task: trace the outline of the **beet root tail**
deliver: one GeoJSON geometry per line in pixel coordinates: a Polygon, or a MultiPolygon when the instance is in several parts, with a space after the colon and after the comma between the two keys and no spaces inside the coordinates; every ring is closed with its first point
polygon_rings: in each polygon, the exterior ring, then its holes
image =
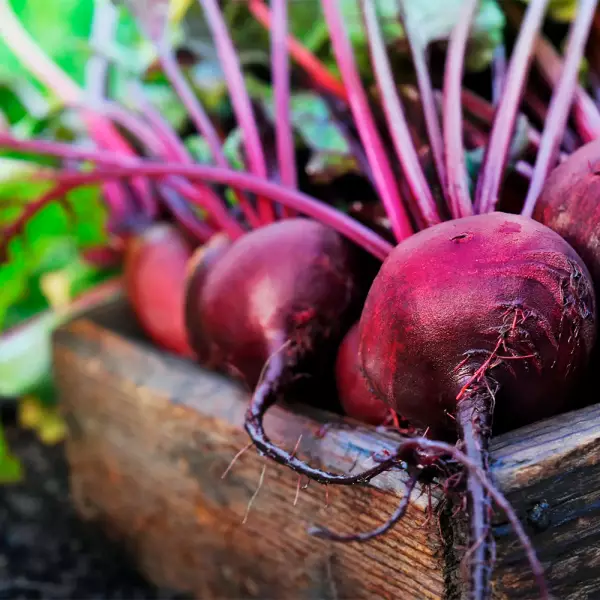
{"type": "Polygon", "coordinates": [[[405,493],[393,514],[380,526],[370,531],[351,534],[339,534],[331,531],[325,528],[315,527],[309,528],[308,533],[315,537],[332,541],[341,542],[366,542],[386,533],[396,525],[404,516],[408,507],[412,493],[418,480],[418,475],[414,474],[410,478],[406,483],[405,493]]]}
{"type": "MultiPolygon", "coordinates": [[[[491,529],[491,501],[480,480],[471,473],[467,471],[467,503],[470,522],[470,536],[471,546],[465,557],[465,565],[468,565],[471,590],[471,597],[475,600],[483,600],[491,597],[490,581],[493,564],[491,529]]],[[[488,442],[491,430],[490,423],[490,408],[491,401],[487,392],[484,397],[477,394],[465,398],[458,404],[457,419],[464,445],[464,452],[483,472],[488,473],[488,442]]]]}
{"type": "Polygon", "coordinates": [[[278,463],[288,467],[300,474],[320,483],[328,484],[349,485],[363,483],[368,481],[377,475],[391,468],[398,461],[398,457],[395,453],[385,460],[380,462],[375,466],[360,473],[349,475],[336,474],[312,467],[289,452],[275,445],[266,434],[263,421],[266,411],[273,406],[282,387],[287,366],[286,357],[282,346],[271,354],[251,400],[245,418],[245,429],[259,452],[278,463]]]}

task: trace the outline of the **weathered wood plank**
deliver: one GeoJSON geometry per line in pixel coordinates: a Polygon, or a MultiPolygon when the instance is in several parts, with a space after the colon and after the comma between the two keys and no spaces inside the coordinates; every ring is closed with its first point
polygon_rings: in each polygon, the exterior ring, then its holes
{"type": "MultiPolygon", "coordinates": [[[[592,406],[509,433],[495,440],[493,447],[494,477],[523,520],[528,523],[528,531],[543,563],[557,598],[573,600],[600,598],[600,405],[592,406]]],[[[512,543],[506,526],[497,526],[496,531],[499,555],[499,572],[503,575],[498,581],[498,593],[510,598],[523,599],[535,597],[536,590],[526,566],[521,548],[512,543]]]]}
{"type": "MultiPolygon", "coordinates": [[[[55,340],[56,375],[71,434],[67,445],[75,500],[84,515],[104,522],[107,528],[128,545],[144,569],[155,581],[192,591],[197,598],[440,598],[443,593],[443,558],[434,518],[425,525],[426,498],[419,498],[411,505],[407,519],[392,534],[368,545],[338,545],[308,537],[306,527],[314,521],[341,530],[370,529],[392,512],[399,498],[392,490],[402,490],[403,473],[394,473],[377,478],[376,487],[329,488],[329,508],[326,507],[326,488],[313,484],[302,490],[294,507],[298,479],[290,470],[267,464],[264,483],[245,524],[241,523],[265,462],[252,450],[243,455],[223,481],[221,476],[234,454],[248,442],[241,426],[247,398],[246,393],[218,375],[198,371],[195,366],[126,341],[88,321],[77,321],[57,333],[55,340]]],[[[293,446],[302,432],[300,451],[326,468],[344,470],[362,467],[373,451],[394,442],[368,429],[331,432],[320,439],[315,430],[330,417],[313,411],[310,416],[293,416],[278,407],[266,421],[273,438],[293,446]]]]}
{"type": "MultiPolygon", "coordinates": [[[[162,354],[138,338],[133,320],[121,304],[113,304],[94,314],[93,320],[78,320],[60,330],[55,337],[56,376],[70,429],[68,449],[75,501],[85,516],[103,521],[107,529],[126,543],[147,574],[159,583],[191,590],[196,597],[325,598],[456,598],[462,595],[457,576],[458,550],[455,545],[464,533],[460,519],[434,518],[425,523],[426,495],[413,501],[406,519],[390,534],[368,544],[339,545],[309,538],[305,527],[315,521],[343,531],[372,528],[394,509],[403,489],[403,474],[397,472],[376,477],[371,487],[330,488],[327,509],[324,487],[313,484],[302,490],[294,507],[298,479],[291,471],[268,463],[263,486],[245,524],[241,525],[249,500],[255,491],[265,461],[252,450],[244,454],[223,481],[221,475],[236,452],[248,442],[241,426],[247,400],[246,392],[220,376],[199,369],[192,363],[162,354]]],[[[561,599],[600,598],[600,469],[597,458],[600,441],[600,406],[591,406],[494,439],[492,449],[494,478],[513,503],[545,565],[554,595],[561,599]]],[[[301,433],[300,453],[326,468],[343,471],[365,467],[372,452],[394,447],[394,439],[367,427],[332,429],[324,436],[317,435],[321,423],[345,421],[310,409],[300,414],[276,407],[267,418],[267,428],[275,440],[292,449],[301,433]]],[[[499,514],[495,526],[498,556],[494,586],[496,598],[536,598],[537,594],[524,555],[499,514]]]]}

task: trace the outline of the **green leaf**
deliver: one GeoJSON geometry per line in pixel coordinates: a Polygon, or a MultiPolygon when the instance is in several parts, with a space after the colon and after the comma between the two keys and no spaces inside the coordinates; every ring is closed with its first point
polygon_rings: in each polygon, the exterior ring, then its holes
{"type": "MultiPolygon", "coordinates": [[[[77,189],[68,194],[63,204],[55,202],[43,208],[28,221],[18,236],[9,243],[6,261],[0,264],[0,330],[7,326],[11,326],[47,308],[48,304],[40,286],[41,279],[45,273],[67,268],[71,280],[81,287],[85,278],[93,280],[96,274],[89,265],[85,265],[78,254],[84,248],[105,244],[107,240],[106,225],[107,214],[99,186],[85,186],[77,189]]],[[[35,179],[33,175],[39,172],[40,166],[32,162],[16,159],[2,158],[0,162],[0,227],[6,227],[18,218],[29,203],[36,200],[51,187],[52,183],[35,179]]]]}
{"type": "Polygon", "coordinates": [[[238,170],[244,170],[243,139],[243,134],[240,128],[236,128],[230,132],[223,144],[223,152],[229,163],[232,168],[238,170]]]}
{"type": "Polygon", "coordinates": [[[187,121],[188,117],[187,111],[171,85],[166,82],[158,82],[154,83],[143,83],[144,94],[147,98],[176,131],[181,129],[187,121]]]}
{"type": "Polygon", "coordinates": [[[50,376],[51,358],[51,335],[61,318],[58,313],[51,311],[46,311],[37,316],[4,335],[0,337],[0,397],[18,397],[31,392],[38,386],[46,382],[50,376]]]}
{"type": "MultiPolygon", "coordinates": [[[[26,30],[36,42],[62,69],[79,83],[83,83],[86,63],[89,55],[89,48],[87,44],[90,32],[95,0],[7,0],[26,30]]],[[[0,83],[11,84],[24,80],[32,81],[31,76],[7,46],[0,39],[0,83]]]]}
{"type": "Polygon", "coordinates": [[[19,460],[11,454],[5,439],[2,427],[0,425],[0,484],[16,483],[22,479],[23,475],[22,466],[19,460]]]}
{"type": "MultiPolygon", "coordinates": [[[[307,174],[320,181],[328,181],[349,172],[356,170],[357,166],[342,130],[333,118],[326,102],[318,94],[306,91],[292,93],[290,97],[290,109],[292,125],[300,138],[304,146],[312,151],[312,156],[307,167],[307,174]]],[[[267,117],[274,123],[275,117],[273,94],[271,87],[251,77],[247,77],[246,82],[251,97],[262,104],[267,117]]]]}
{"type": "Polygon", "coordinates": [[[346,174],[358,172],[358,166],[353,156],[340,154],[324,152],[315,152],[309,160],[306,166],[306,172],[314,183],[322,184],[326,184],[346,174]]]}
{"type": "Polygon", "coordinates": [[[184,142],[187,149],[191,154],[195,161],[199,163],[208,164],[212,163],[211,152],[208,144],[202,136],[193,134],[187,137],[184,142]]]}

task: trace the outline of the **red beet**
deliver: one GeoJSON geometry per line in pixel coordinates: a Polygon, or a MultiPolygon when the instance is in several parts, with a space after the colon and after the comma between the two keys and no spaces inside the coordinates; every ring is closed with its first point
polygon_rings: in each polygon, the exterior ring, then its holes
{"type": "Polygon", "coordinates": [[[344,338],[338,351],[335,370],[338,394],[340,402],[345,413],[351,417],[375,425],[381,425],[390,415],[391,410],[389,406],[376,397],[369,389],[366,381],[359,367],[358,354],[359,331],[357,322],[349,331],[344,338]]]}
{"type": "MultiPolygon", "coordinates": [[[[492,213],[453,220],[422,231],[397,246],[383,264],[369,292],[360,321],[359,359],[366,379],[379,398],[418,427],[429,428],[432,437],[445,440],[459,437],[471,462],[485,472],[488,462],[487,448],[492,429],[500,431],[534,422],[564,410],[568,404],[567,394],[585,366],[595,340],[595,299],[589,273],[576,252],[558,234],[529,218],[501,213],[492,213]]],[[[490,507],[479,478],[469,471],[467,476],[471,537],[475,545],[471,554],[473,596],[484,598],[488,591],[491,558],[490,543],[490,507]]]]}
{"type": "Polygon", "coordinates": [[[577,251],[590,271],[597,294],[600,289],[600,238],[598,231],[600,220],[600,176],[596,173],[600,172],[600,139],[588,143],[580,148],[554,169],[545,184],[535,206],[533,217],[558,233],[577,251]]]}
{"type": "Polygon", "coordinates": [[[315,377],[332,367],[336,348],[349,325],[357,319],[366,289],[361,273],[370,272],[366,255],[329,227],[309,219],[293,218],[267,225],[236,240],[211,269],[201,285],[189,285],[186,300],[186,321],[193,347],[201,361],[243,378],[251,388],[257,386],[246,418],[246,429],[259,450],[274,460],[318,479],[321,471],[310,467],[287,452],[274,446],[264,432],[262,422],[265,411],[274,403],[281,392],[289,388],[298,374],[309,373],[315,377]]]}
{"type": "Polygon", "coordinates": [[[184,317],[184,291],[187,263],[192,254],[192,248],[176,227],[163,223],[150,225],[127,239],[124,264],[124,279],[126,293],[137,317],[146,334],[159,346],[181,355],[191,357],[193,353],[187,339],[184,317]]]}

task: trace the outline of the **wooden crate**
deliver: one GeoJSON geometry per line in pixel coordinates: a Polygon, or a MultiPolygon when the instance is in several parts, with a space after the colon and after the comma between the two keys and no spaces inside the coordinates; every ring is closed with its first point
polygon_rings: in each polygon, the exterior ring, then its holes
{"type": "MultiPolygon", "coordinates": [[[[127,547],[145,574],[156,583],[189,592],[196,598],[327,599],[393,598],[410,599],[460,598],[464,594],[460,581],[460,546],[464,541],[464,522],[449,518],[450,509],[431,497],[437,515],[426,520],[428,493],[416,493],[404,520],[390,533],[369,543],[336,544],[307,536],[305,527],[316,522],[341,531],[368,530],[386,518],[395,508],[403,491],[404,474],[397,472],[380,475],[367,486],[321,486],[313,483],[298,492],[298,477],[288,469],[267,462],[252,449],[244,453],[223,480],[221,476],[235,454],[249,442],[242,426],[248,393],[221,376],[156,350],[138,334],[133,317],[121,298],[61,328],[54,337],[55,372],[69,431],[67,446],[73,497],[82,516],[98,521],[127,547]],[[264,482],[245,520],[248,506],[264,469],[264,482]]],[[[501,436],[493,441],[493,477],[517,510],[544,564],[554,595],[561,599],[600,598],[600,470],[600,406],[592,406],[501,436]]],[[[394,438],[315,410],[295,412],[276,406],[266,418],[266,427],[274,440],[291,450],[302,433],[299,453],[325,468],[343,471],[364,468],[374,451],[394,447],[394,438]],[[319,433],[320,424],[332,421],[346,426],[319,433]]],[[[495,524],[498,557],[493,588],[496,598],[529,599],[539,597],[523,553],[501,514],[495,524]]]]}

